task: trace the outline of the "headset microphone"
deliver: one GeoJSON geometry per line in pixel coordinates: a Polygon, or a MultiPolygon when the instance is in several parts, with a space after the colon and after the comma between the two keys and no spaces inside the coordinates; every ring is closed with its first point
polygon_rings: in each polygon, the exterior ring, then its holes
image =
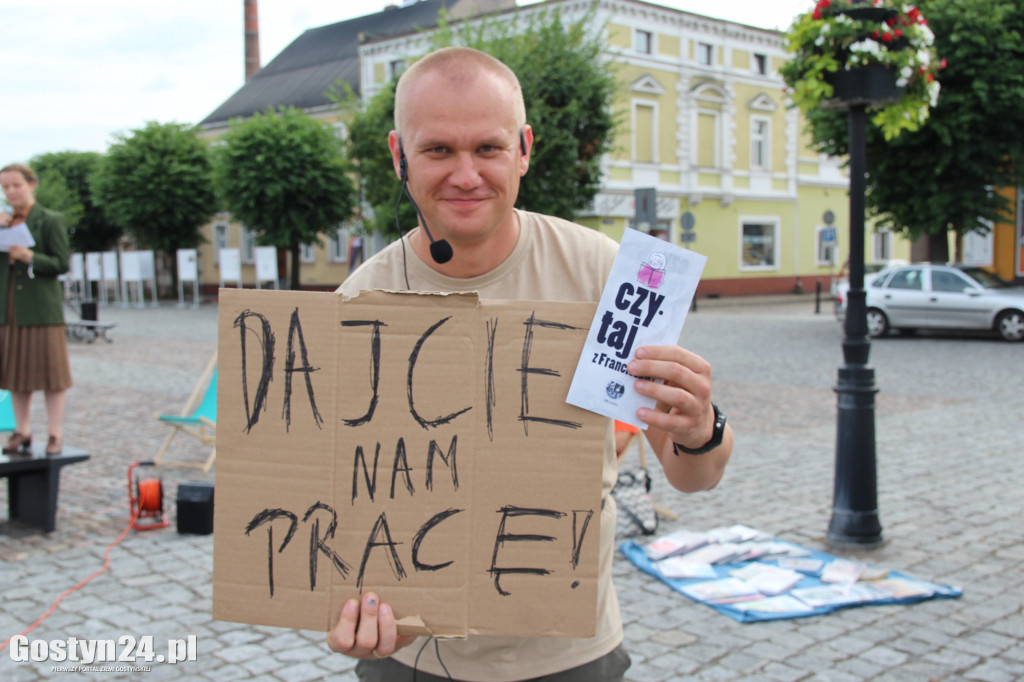
{"type": "Polygon", "coordinates": [[[434,239],[428,227],[424,217],[419,207],[408,191],[407,186],[408,180],[407,161],[400,141],[400,177],[402,184],[402,192],[412,205],[427,236],[430,241],[429,251],[433,260],[439,264],[447,263],[453,256],[453,250],[449,242],[443,239],[439,240],[434,239]]]}

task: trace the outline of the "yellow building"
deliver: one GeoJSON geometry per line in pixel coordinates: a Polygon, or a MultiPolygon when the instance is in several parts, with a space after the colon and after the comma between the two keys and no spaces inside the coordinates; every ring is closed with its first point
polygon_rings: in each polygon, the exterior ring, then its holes
{"type": "MultiPolygon", "coordinates": [[[[282,105],[296,106],[345,130],[337,108],[324,93],[336,78],[348,82],[365,101],[373,97],[405,63],[428,50],[429,34],[421,28],[436,25],[437,11],[447,5],[449,16],[474,21],[475,12],[497,12],[497,21],[523,20],[556,4],[567,20],[577,20],[591,9],[607,43],[606,57],[616,63],[621,89],[616,106],[623,122],[612,152],[603,159],[603,187],[590,208],[578,220],[618,239],[628,225],[643,229],[707,255],[708,261],[698,293],[705,296],[808,291],[820,283],[826,288],[848,254],[848,180],[841,162],[810,151],[798,110],[788,108],[778,70],[786,58],[780,33],[632,0],[570,0],[515,9],[510,0],[423,0],[372,15],[306,31],[201,124],[203,134],[214,139],[227,129],[227,120],[282,105]],[[637,224],[636,190],[654,191],[657,206],[653,224],[637,224]]],[[[311,246],[303,252],[302,283],[311,288],[333,288],[348,274],[349,239],[355,225],[341,225],[323,247],[311,246]]],[[[228,246],[242,249],[243,284],[253,285],[253,236],[225,215],[208,227],[211,244],[200,251],[201,277],[207,286],[219,283],[216,249],[228,246]]],[[[868,229],[867,261],[909,257],[909,245],[868,229]]],[[[383,246],[380,242],[367,244],[367,253],[383,246]]]]}

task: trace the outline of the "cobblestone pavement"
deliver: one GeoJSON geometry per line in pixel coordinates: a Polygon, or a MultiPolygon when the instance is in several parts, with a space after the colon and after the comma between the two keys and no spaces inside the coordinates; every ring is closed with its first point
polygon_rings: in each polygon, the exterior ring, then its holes
{"type": "MultiPolygon", "coordinates": [[[[871,357],[879,390],[876,412],[879,510],[886,543],[877,549],[833,552],[965,590],[961,598],[901,606],[855,608],[811,618],[743,625],[674,593],[618,557],[614,568],[633,665],[628,680],[739,680],[794,681],[919,680],[1007,682],[1024,678],[1024,522],[1024,433],[1020,427],[1024,401],[1020,371],[1024,346],[976,336],[918,336],[874,340],[871,357]]],[[[716,490],[689,496],[673,493],[656,474],[654,499],[679,514],[679,521],[664,521],[661,531],[742,523],[822,551],[832,506],[836,410],[835,377],[841,363],[841,331],[826,305],[816,314],[813,297],[705,301],[687,320],[683,343],[713,362],[716,398],[736,431],[735,455],[725,478],[716,490]]],[[[129,522],[126,473],[130,462],[152,459],[166,430],[152,414],[180,410],[216,346],[216,306],[207,303],[194,310],[166,304],[158,308],[100,307],[100,320],[118,324],[110,333],[114,343],[70,344],[75,387],[68,393],[65,441],[93,453],[90,461],[63,470],[57,530],[46,535],[0,516],[0,642],[24,630],[47,611],[57,596],[103,566],[105,551],[129,522]]],[[[152,636],[157,654],[168,641],[196,637],[198,660],[174,665],[153,663],[149,672],[58,673],[52,662],[13,662],[9,648],[0,652],[0,679],[172,679],[353,680],[350,661],[327,650],[322,633],[212,621],[210,614],[213,537],[176,533],[174,499],[179,482],[215,479],[196,470],[161,468],[171,526],[148,532],[132,531],[109,552],[111,569],[72,593],[28,637],[48,641],[152,636]]],[[[35,438],[45,438],[45,410],[40,396],[33,403],[35,438]]],[[[7,506],[6,486],[0,486],[0,515],[7,506]]]]}

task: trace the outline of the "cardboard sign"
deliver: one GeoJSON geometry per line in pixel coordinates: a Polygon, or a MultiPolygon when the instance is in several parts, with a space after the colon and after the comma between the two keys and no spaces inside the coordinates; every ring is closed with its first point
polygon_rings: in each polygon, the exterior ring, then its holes
{"type": "Polygon", "coordinates": [[[220,290],[217,449],[213,613],[215,619],[318,630],[332,628],[345,601],[372,589],[394,607],[402,633],[460,637],[468,634],[588,637],[595,633],[604,418],[564,402],[595,306],[576,303],[481,301],[475,295],[368,292],[348,301],[334,293],[220,290]]]}

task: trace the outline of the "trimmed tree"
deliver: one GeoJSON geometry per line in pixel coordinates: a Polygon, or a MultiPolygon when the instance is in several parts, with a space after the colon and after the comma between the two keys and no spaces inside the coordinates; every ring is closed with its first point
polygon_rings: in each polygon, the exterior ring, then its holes
{"type": "MultiPolygon", "coordinates": [[[[940,262],[950,260],[947,235],[950,230],[961,236],[971,232],[989,232],[991,222],[1013,216],[1013,205],[996,191],[1000,187],[1015,187],[1021,182],[1020,165],[1024,152],[1024,60],[1024,0],[921,0],[919,5],[935,35],[935,48],[947,65],[940,74],[941,90],[938,102],[920,130],[887,140],[877,127],[867,127],[867,213],[880,228],[887,228],[912,240],[927,236],[929,245],[929,260],[940,262]]],[[[808,115],[810,130],[817,150],[834,155],[847,154],[847,120],[844,112],[818,111],[808,115]]]]}
{"type": "Polygon", "coordinates": [[[39,173],[41,181],[36,196],[43,205],[62,212],[69,229],[72,251],[80,253],[109,251],[114,247],[123,232],[122,228],[112,222],[95,200],[92,180],[102,161],[102,155],[95,152],[67,151],[43,154],[33,158],[30,165],[39,173]]]}
{"type": "Polygon", "coordinates": [[[300,289],[300,251],[303,244],[320,243],[320,235],[327,235],[353,214],[357,196],[344,154],[344,143],[331,127],[292,107],[255,115],[248,120],[232,123],[229,131],[222,139],[226,145],[218,151],[215,176],[218,189],[228,210],[257,234],[257,243],[291,250],[290,289],[300,289]]]}
{"type": "MultiPolygon", "coordinates": [[[[600,31],[592,29],[592,11],[575,23],[566,23],[558,9],[537,12],[508,21],[486,21],[476,24],[463,24],[458,31],[443,19],[432,38],[432,49],[453,45],[469,46],[491,54],[509,66],[519,77],[526,105],[527,121],[532,127],[535,139],[529,172],[523,177],[516,206],[573,220],[591,202],[601,188],[600,157],[612,148],[616,123],[612,107],[618,86],[610,61],[604,58],[600,31]]],[[[349,128],[351,156],[355,161],[366,201],[373,207],[372,230],[395,236],[395,204],[399,189],[386,141],[393,124],[395,80],[368,102],[364,110],[354,114],[349,128]]],[[[415,212],[404,202],[399,215],[403,231],[416,223],[415,212]]]]}
{"type": "MultiPolygon", "coordinates": [[[[212,162],[207,144],[193,134],[192,128],[183,124],[149,122],[144,128],[115,136],[116,141],[108,150],[94,178],[93,186],[98,201],[112,222],[122,227],[144,247],[164,254],[174,264],[176,249],[195,248],[205,240],[199,228],[211,219],[217,208],[212,181],[212,162]]],[[[175,288],[177,283],[177,269],[172,268],[172,278],[175,288]]]]}

